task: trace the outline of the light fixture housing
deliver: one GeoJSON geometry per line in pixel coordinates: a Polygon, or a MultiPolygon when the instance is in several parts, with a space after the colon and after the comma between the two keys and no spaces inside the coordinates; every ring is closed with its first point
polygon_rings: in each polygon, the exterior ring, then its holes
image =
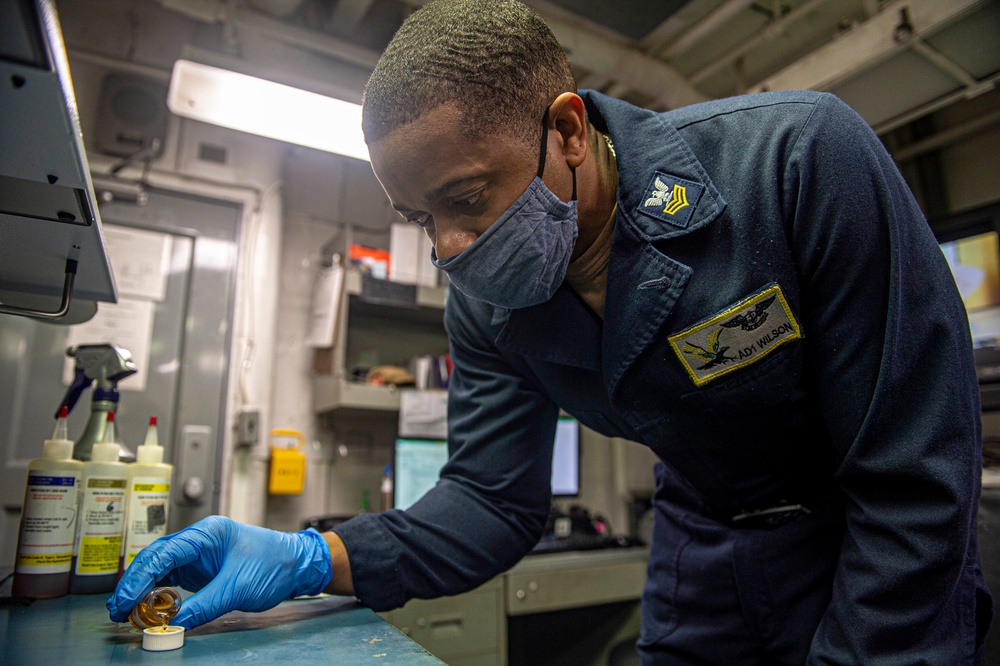
{"type": "Polygon", "coordinates": [[[362,135],[360,105],[241,73],[182,59],[175,61],[168,92],[168,108],[177,115],[215,125],[367,161],[370,157],[362,135]]]}

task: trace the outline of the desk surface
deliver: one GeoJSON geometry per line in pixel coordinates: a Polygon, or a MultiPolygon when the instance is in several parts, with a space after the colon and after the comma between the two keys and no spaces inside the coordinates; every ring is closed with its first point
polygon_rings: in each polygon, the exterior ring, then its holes
{"type": "MultiPolygon", "coordinates": [[[[409,664],[442,666],[440,661],[367,608],[359,607],[353,599],[333,596],[285,601],[276,608],[260,613],[233,612],[186,634],[184,647],[170,652],[146,652],[141,647],[141,635],[128,625],[120,626],[110,621],[105,606],[107,595],[71,595],[56,599],[40,600],[27,607],[0,607],[0,659],[4,664],[111,663],[158,663],[228,664],[245,659],[257,664],[286,663],[363,664],[378,666],[409,664]]],[[[9,595],[9,585],[3,591],[9,595]]]]}

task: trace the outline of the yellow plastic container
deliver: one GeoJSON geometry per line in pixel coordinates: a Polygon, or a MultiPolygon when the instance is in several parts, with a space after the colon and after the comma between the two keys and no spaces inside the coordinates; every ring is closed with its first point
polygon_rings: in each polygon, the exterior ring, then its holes
{"type": "Polygon", "coordinates": [[[273,429],[270,433],[272,440],[268,493],[276,495],[286,495],[301,494],[304,490],[306,470],[306,455],[304,451],[306,440],[304,434],[297,430],[291,429],[273,429]],[[298,439],[297,447],[279,447],[274,444],[273,439],[282,437],[298,439]]]}

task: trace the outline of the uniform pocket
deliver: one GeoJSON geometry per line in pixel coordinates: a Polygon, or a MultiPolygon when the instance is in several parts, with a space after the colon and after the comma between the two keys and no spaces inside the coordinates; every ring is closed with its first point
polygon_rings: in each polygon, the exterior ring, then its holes
{"type": "Polygon", "coordinates": [[[974,637],[974,646],[971,652],[981,659],[973,663],[983,663],[986,639],[994,617],[994,604],[992,595],[985,582],[980,567],[976,564],[968,564],[964,567],[963,576],[963,587],[973,588],[973,600],[965,600],[962,604],[964,620],[964,629],[968,638],[967,643],[974,637]]]}
{"type": "MultiPolygon", "coordinates": [[[[679,579],[678,573],[685,550],[693,537],[678,516],[672,514],[664,501],[654,502],[654,518],[653,539],[647,571],[647,582],[643,593],[642,618],[639,646],[651,646],[669,636],[677,627],[678,617],[675,601],[678,595],[679,579]]],[[[658,488],[663,483],[665,474],[662,463],[654,468],[658,488]]]]}
{"type": "Polygon", "coordinates": [[[778,350],[769,357],[733,373],[725,378],[713,381],[700,388],[681,395],[681,401],[684,407],[700,412],[716,412],[722,408],[727,413],[754,413],[786,402],[801,392],[802,360],[803,346],[799,340],[778,350]]]}

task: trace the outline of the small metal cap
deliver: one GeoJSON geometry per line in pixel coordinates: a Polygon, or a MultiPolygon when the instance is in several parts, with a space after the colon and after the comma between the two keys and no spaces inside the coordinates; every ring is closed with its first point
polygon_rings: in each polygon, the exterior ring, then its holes
{"type": "Polygon", "coordinates": [[[185,631],[184,627],[171,625],[163,625],[163,626],[147,628],[143,630],[143,635],[142,646],[144,650],[151,651],[167,651],[177,649],[183,646],[185,631]]]}

